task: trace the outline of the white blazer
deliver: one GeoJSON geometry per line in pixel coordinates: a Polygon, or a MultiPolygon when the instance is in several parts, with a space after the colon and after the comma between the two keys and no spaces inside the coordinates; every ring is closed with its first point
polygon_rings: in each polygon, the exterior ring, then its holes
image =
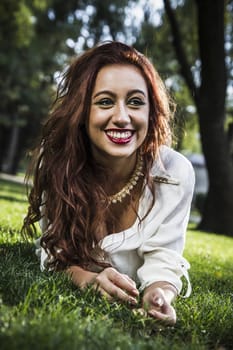
{"type": "MultiPolygon", "coordinates": [[[[138,218],[131,227],[121,232],[110,234],[103,238],[95,249],[99,252],[102,251],[102,259],[108,262],[121,273],[125,273],[137,282],[142,290],[154,282],[159,281],[165,281],[175,286],[180,295],[182,288],[182,276],[184,276],[188,282],[188,287],[185,296],[189,296],[191,292],[191,288],[188,275],[189,264],[182,255],[185,243],[185,237],[189,216],[195,181],[193,168],[190,162],[181,154],[166,146],[160,148],[159,156],[151,170],[151,175],[156,183],[155,190],[155,203],[152,209],[145,219],[140,224],[138,218]]],[[[139,203],[138,215],[142,218],[147,211],[152,195],[148,187],[146,186],[139,203]]],[[[43,248],[40,247],[39,240],[37,240],[37,255],[40,256],[42,271],[46,266],[46,262],[50,258],[43,248]]],[[[43,218],[40,223],[42,230],[42,235],[46,228],[45,218],[43,218]]],[[[98,266],[91,266],[89,270],[99,271],[98,266]]]]}

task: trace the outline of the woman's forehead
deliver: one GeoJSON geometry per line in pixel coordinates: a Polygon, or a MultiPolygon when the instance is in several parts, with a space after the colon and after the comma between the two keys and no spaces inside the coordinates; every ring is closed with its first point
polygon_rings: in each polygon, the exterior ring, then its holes
{"type": "Polygon", "coordinates": [[[96,78],[95,85],[93,93],[100,89],[122,89],[127,87],[131,89],[135,89],[140,87],[140,89],[144,91],[147,95],[147,84],[141,72],[137,67],[133,65],[121,64],[112,64],[114,65],[109,65],[102,68],[98,73],[96,78]]]}

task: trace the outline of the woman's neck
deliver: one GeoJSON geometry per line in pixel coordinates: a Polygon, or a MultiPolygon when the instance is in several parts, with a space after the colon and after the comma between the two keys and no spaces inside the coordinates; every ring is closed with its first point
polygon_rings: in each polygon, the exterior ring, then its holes
{"type": "Polygon", "coordinates": [[[136,165],[137,159],[136,157],[131,157],[133,158],[120,159],[113,163],[109,169],[109,176],[111,176],[111,182],[118,181],[124,183],[126,183],[129,179],[134,170],[136,165]]]}
{"type": "Polygon", "coordinates": [[[137,162],[135,168],[126,184],[125,184],[121,190],[114,194],[110,196],[109,197],[109,202],[113,204],[118,202],[122,202],[125,198],[126,197],[132,193],[132,192],[136,187],[140,179],[143,175],[143,162],[141,157],[138,157],[137,162]]]}
{"type": "Polygon", "coordinates": [[[106,173],[107,182],[106,186],[107,192],[114,193],[119,190],[128,182],[132,174],[135,169],[137,161],[137,155],[135,154],[130,157],[125,158],[115,157],[116,158],[111,157],[110,159],[104,158],[104,161],[100,160],[97,161],[104,166],[106,173]]]}

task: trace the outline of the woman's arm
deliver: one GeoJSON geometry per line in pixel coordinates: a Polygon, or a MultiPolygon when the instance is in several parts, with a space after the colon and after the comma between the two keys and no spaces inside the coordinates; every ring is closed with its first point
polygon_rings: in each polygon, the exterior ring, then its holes
{"type": "Polygon", "coordinates": [[[171,325],[175,324],[176,320],[176,314],[175,310],[171,304],[177,295],[177,291],[175,287],[169,283],[160,281],[162,282],[154,282],[144,290],[143,297],[143,309],[151,316],[157,319],[165,322],[171,325]]]}
{"type": "Polygon", "coordinates": [[[71,279],[74,284],[82,289],[88,286],[89,285],[93,284],[94,281],[98,274],[84,269],[78,266],[70,266],[66,271],[71,277],[71,279]]]}
{"type": "Polygon", "coordinates": [[[110,300],[116,299],[133,304],[137,304],[137,299],[136,299],[139,294],[134,281],[126,275],[120,273],[115,269],[111,267],[106,268],[99,273],[88,271],[78,266],[72,266],[67,269],[67,271],[70,275],[72,280],[75,285],[81,288],[85,288],[89,285],[94,286],[101,294],[105,296],[110,300]]]}
{"type": "Polygon", "coordinates": [[[172,176],[176,174],[179,181],[177,185],[171,183],[157,184],[157,208],[159,209],[144,230],[144,242],[138,250],[139,255],[144,259],[144,263],[137,271],[141,285],[140,290],[143,290],[143,308],[149,314],[157,319],[165,321],[169,324],[174,324],[176,321],[176,314],[172,304],[177,294],[180,294],[182,289],[182,275],[187,279],[188,285],[186,296],[190,294],[191,289],[187,271],[189,267],[189,263],[182,257],[185,242],[185,238],[189,216],[194,184],[194,173],[191,164],[175,152],[174,157],[171,155],[169,170],[172,176]],[[153,219],[157,220],[158,228],[154,229],[153,219]]]}

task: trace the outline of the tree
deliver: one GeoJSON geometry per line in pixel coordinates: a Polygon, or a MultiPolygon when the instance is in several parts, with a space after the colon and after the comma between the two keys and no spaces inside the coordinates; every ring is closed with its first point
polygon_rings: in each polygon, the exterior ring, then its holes
{"type": "Polygon", "coordinates": [[[209,191],[206,199],[203,216],[199,228],[205,230],[224,234],[233,235],[233,195],[233,175],[232,171],[233,149],[232,105],[226,94],[226,86],[232,86],[233,74],[233,48],[232,44],[233,34],[232,18],[233,14],[233,1],[218,0],[214,1],[206,0],[184,0],[180,1],[164,0],[164,8],[160,10],[160,22],[156,24],[153,21],[154,15],[153,8],[148,7],[145,12],[145,18],[142,24],[142,29],[136,43],[139,49],[147,52],[151,57],[156,66],[165,79],[179,104],[183,105],[177,116],[178,125],[181,117],[188,118],[189,123],[194,121],[184,106],[194,104],[199,126],[202,148],[206,161],[209,178],[209,191]],[[188,88],[190,97],[185,94],[188,88]]]}
{"type": "Polygon", "coordinates": [[[114,5],[111,1],[91,0],[87,3],[83,0],[71,0],[67,1],[59,0],[27,0],[2,0],[0,6],[0,43],[2,50],[0,57],[0,72],[1,76],[0,89],[0,170],[10,173],[15,173],[18,168],[19,161],[22,155],[37,135],[42,120],[47,114],[54,93],[55,73],[63,71],[65,65],[71,56],[78,53],[84,49],[93,45],[102,38],[104,32],[108,30],[111,37],[116,38],[118,32],[124,32],[125,7],[129,1],[121,0],[114,5]]]}
{"type": "Polygon", "coordinates": [[[50,89],[49,84],[52,80],[43,71],[43,64],[45,64],[45,57],[38,54],[39,49],[37,44],[35,27],[36,19],[34,15],[36,11],[41,12],[45,11],[47,6],[46,1],[39,2],[35,0],[28,6],[25,1],[21,0],[17,1],[12,0],[10,1],[2,0],[0,7],[0,20],[1,24],[0,43],[1,47],[0,66],[1,79],[0,86],[0,140],[1,144],[0,151],[0,169],[6,172],[15,173],[23,149],[27,147],[28,143],[28,137],[25,137],[29,130],[29,126],[31,126],[30,130],[31,138],[35,137],[38,128],[38,124],[49,103],[50,89]]]}
{"type": "MultiPolygon", "coordinates": [[[[182,152],[200,152],[200,147],[197,116],[196,111],[193,105],[193,99],[183,78],[180,73],[179,64],[174,53],[171,43],[171,36],[170,25],[165,14],[163,9],[158,10],[148,5],[144,9],[144,19],[142,23],[140,32],[134,45],[138,50],[143,52],[149,56],[165,82],[169,91],[177,105],[175,116],[175,136],[173,139],[173,147],[182,152]],[[158,18],[155,23],[154,18],[158,18]]],[[[195,67],[195,59],[197,56],[197,32],[195,24],[195,18],[193,15],[193,9],[189,7],[193,3],[189,3],[186,9],[183,5],[180,9],[183,11],[176,11],[176,15],[182,22],[182,38],[185,43],[186,53],[191,67],[195,67]]]]}
{"type": "Polygon", "coordinates": [[[165,10],[170,23],[173,40],[173,44],[180,67],[180,71],[193,97],[198,113],[202,147],[206,162],[209,178],[209,189],[205,203],[203,215],[199,228],[204,230],[233,236],[233,164],[230,149],[228,133],[226,122],[226,94],[227,80],[225,44],[225,37],[224,33],[226,14],[226,2],[222,0],[196,0],[199,53],[199,58],[201,66],[200,75],[200,86],[195,81],[183,45],[178,22],[175,15],[175,10],[171,5],[170,0],[164,0],[165,10]]]}

